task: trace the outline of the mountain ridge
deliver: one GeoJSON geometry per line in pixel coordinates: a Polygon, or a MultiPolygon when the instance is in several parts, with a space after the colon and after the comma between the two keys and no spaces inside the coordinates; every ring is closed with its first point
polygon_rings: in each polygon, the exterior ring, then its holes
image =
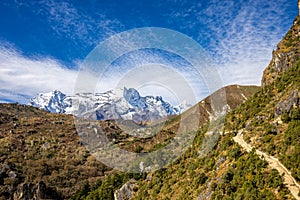
{"type": "Polygon", "coordinates": [[[137,122],[154,120],[166,117],[168,115],[177,115],[189,107],[189,104],[180,104],[177,106],[173,106],[167,102],[160,96],[148,96],[142,97],[136,89],[123,87],[123,89],[110,90],[103,93],[78,93],[72,96],[69,96],[57,90],[47,93],[41,93],[30,100],[29,105],[55,113],[73,114],[76,116],[100,120],[114,120],[118,119],[127,120],[132,120],[137,122]]]}

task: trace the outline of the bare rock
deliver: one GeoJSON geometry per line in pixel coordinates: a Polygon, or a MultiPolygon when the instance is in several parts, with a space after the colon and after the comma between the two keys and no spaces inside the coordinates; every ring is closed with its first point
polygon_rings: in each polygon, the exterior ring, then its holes
{"type": "Polygon", "coordinates": [[[136,187],[137,183],[136,185],[136,180],[132,179],[130,180],[122,186],[119,190],[115,191],[114,195],[114,199],[117,200],[130,200],[132,196],[135,191],[136,187]]]}
{"type": "Polygon", "coordinates": [[[295,90],[291,92],[291,93],[288,97],[288,98],[283,101],[280,101],[275,107],[275,115],[278,116],[282,115],[285,112],[290,113],[293,108],[300,105],[300,101],[299,97],[300,93],[296,90],[295,90]]]}
{"type": "Polygon", "coordinates": [[[19,186],[13,194],[13,200],[34,200],[51,199],[56,200],[61,199],[55,190],[52,189],[47,187],[43,181],[40,182],[36,184],[28,183],[24,183],[20,185],[19,186]]]}
{"type": "MultiPolygon", "coordinates": [[[[264,71],[262,79],[262,84],[263,88],[272,84],[279,77],[296,63],[300,56],[299,50],[300,50],[299,40],[300,32],[300,15],[298,15],[294,22],[294,25],[286,35],[282,41],[277,45],[277,49],[273,51],[272,55],[272,59],[270,63],[266,69],[264,71]]],[[[298,5],[300,6],[299,1],[298,0],[298,5]]]]}

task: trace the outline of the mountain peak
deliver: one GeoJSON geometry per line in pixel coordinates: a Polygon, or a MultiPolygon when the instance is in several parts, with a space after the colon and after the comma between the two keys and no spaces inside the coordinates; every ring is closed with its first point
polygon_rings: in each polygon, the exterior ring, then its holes
{"type": "Polygon", "coordinates": [[[53,90],[52,92],[44,93],[40,93],[35,97],[31,99],[29,105],[40,108],[53,113],[65,113],[65,108],[69,106],[65,100],[67,96],[65,94],[58,90],[53,90]]]}
{"type": "Polygon", "coordinates": [[[126,100],[130,105],[135,106],[142,109],[147,109],[147,107],[148,107],[146,103],[145,98],[142,98],[139,93],[136,89],[132,88],[126,89],[128,88],[124,87],[123,94],[123,95],[126,100]]]}
{"type": "Polygon", "coordinates": [[[29,105],[55,113],[61,113],[72,114],[83,117],[93,119],[101,120],[116,119],[133,120],[138,122],[143,121],[148,121],[155,120],[170,115],[180,114],[184,110],[187,108],[188,104],[182,104],[178,106],[173,106],[169,103],[163,100],[163,98],[159,96],[155,97],[151,96],[142,97],[136,89],[123,87],[125,88],[118,90],[112,90],[102,93],[98,93],[94,94],[90,93],[80,93],[73,96],[69,96],[57,90],[47,93],[40,93],[30,101],[29,105]],[[74,109],[73,100],[79,101],[78,109],[74,109]]]}

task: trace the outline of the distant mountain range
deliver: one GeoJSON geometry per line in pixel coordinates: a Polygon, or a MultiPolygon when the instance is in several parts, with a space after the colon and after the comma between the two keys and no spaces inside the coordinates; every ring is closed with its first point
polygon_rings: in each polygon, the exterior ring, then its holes
{"type": "Polygon", "coordinates": [[[150,121],[162,118],[171,115],[177,115],[189,108],[191,106],[184,103],[176,106],[171,105],[160,96],[150,96],[142,97],[136,89],[123,87],[123,89],[118,89],[112,90],[102,93],[78,93],[73,96],[69,96],[57,90],[47,93],[41,93],[30,100],[29,105],[54,113],[74,114],[76,116],[92,119],[103,120],[115,119],[132,120],[137,122],[146,121],[150,121]]]}

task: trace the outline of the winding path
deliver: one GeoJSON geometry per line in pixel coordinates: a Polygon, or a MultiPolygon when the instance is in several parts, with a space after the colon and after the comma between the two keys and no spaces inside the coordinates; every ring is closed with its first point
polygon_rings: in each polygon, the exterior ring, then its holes
{"type": "MultiPolygon", "coordinates": [[[[283,174],[284,182],[291,193],[295,198],[295,199],[300,200],[300,198],[298,195],[300,191],[300,186],[292,176],[290,171],[276,158],[272,156],[270,156],[263,152],[259,150],[256,150],[255,153],[262,159],[266,160],[271,168],[274,169],[275,169],[281,174],[283,174]]],[[[254,148],[243,140],[243,130],[240,130],[237,135],[232,139],[241,146],[242,146],[242,148],[248,152],[249,152],[254,148]]]]}

